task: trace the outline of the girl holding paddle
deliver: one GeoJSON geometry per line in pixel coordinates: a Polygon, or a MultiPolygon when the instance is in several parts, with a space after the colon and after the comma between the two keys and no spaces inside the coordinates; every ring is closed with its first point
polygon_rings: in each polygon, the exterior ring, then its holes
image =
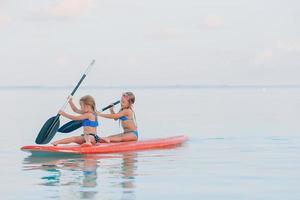
{"type": "Polygon", "coordinates": [[[126,92],[122,94],[121,101],[121,108],[119,112],[117,114],[113,109],[113,103],[111,108],[110,109],[110,113],[112,114],[104,114],[101,112],[96,112],[98,116],[104,117],[109,119],[120,120],[122,126],[124,130],[123,133],[101,138],[102,139],[106,142],[108,143],[113,142],[118,142],[137,141],[138,139],[138,134],[137,127],[135,121],[135,114],[133,110],[133,105],[135,101],[135,97],[133,93],[131,92],[126,92]]]}
{"type": "Polygon", "coordinates": [[[82,123],[84,132],[81,136],[77,136],[71,137],[56,141],[52,143],[55,146],[59,144],[64,144],[75,143],[79,144],[84,147],[87,146],[91,146],[96,143],[100,142],[100,138],[97,135],[97,128],[98,124],[97,117],[95,110],[96,105],[93,97],[89,95],[86,95],[80,99],[80,103],[81,109],[78,109],[75,105],[72,100],[72,98],[69,98],[69,103],[73,111],[79,114],[81,114],[76,116],[68,114],[61,110],[60,109],[59,114],[63,116],[72,120],[82,120],[82,123]]]}

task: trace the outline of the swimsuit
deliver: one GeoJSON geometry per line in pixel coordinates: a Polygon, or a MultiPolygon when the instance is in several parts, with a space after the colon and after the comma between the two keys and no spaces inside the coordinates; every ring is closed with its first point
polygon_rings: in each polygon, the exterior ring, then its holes
{"type": "Polygon", "coordinates": [[[132,120],[133,119],[129,119],[129,118],[125,116],[121,116],[119,119],[122,121],[132,120]]]}
{"type": "MultiPolygon", "coordinates": [[[[133,133],[138,139],[138,131],[136,130],[127,130],[129,131],[124,131],[123,135],[124,134],[129,133],[133,133]]],[[[121,116],[119,119],[122,121],[132,120],[134,119],[130,119],[126,116],[121,116]]]]}
{"type": "Polygon", "coordinates": [[[98,119],[97,121],[97,116],[98,115],[94,114],[96,118],[96,121],[92,121],[88,119],[84,119],[82,124],[84,128],[85,127],[87,126],[91,127],[95,127],[99,126],[98,119]]]}
{"type": "MultiPolygon", "coordinates": [[[[98,119],[97,121],[97,116],[98,115],[94,114],[96,118],[96,121],[92,121],[88,119],[84,119],[82,124],[83,126],[84,127],[88,127],[86,126],[91,127],[95,127],[99,126],[98,119]]],[[[96,133],[89,133],[86,135],[90,135],[94,137],[97,144],[98,142],[99,144],[100,138],[96,133]]],[[[84,137],[84,134],[80,135],[84,137]]]]}
{"type": "Polygon", "coordinates": [[[133,131],[135,130],[128,130],[130,131],[126,131],[122,134],[133,133],[138,139],[138,131],[137,130],[133,131]]]}

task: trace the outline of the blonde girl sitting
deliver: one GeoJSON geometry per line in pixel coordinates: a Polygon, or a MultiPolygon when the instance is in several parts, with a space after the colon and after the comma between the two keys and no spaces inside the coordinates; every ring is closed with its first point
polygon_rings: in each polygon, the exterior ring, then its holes
{"type": "Polygon", "coordinates": [[[100,142],[100,138],[97,134],[97,128],[99,124],[97,118],[97,116],[95,110],[96,105],[93,97],[89,95],[86,95],[81,98],[79,102],[81,107],[79,110],[73,102],[71,97],[69,103],[73,111],[79,114],[80,115],[72,115],[65,112],[61,110],[59,112],[61,115],[72,120],[82,120],[83,122],[83,134],[80,136],[76,136],[65,138],[51,143],[55,146],[59,144],[64,144],[75,143],[79,144],[83,147],[89,146],[93,146],[92,145],[100,142]]]}

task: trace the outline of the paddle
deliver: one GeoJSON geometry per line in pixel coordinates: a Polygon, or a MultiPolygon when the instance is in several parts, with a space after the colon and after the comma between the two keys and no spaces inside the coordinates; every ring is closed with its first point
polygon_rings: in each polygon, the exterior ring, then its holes
{"type": "MultiPolygon", "coordinates": [[[[81,127],[82,127],[82,120],[75,120],[71,121],[65,124],[58,129],[58,132],[65,133],[69,133],[81,127]]],[[[102,111],[104,111],[112,107],[112,105],[110,105],[104,108],[102,108],[102,111]]],[[[117,101],[112,104],[115,105],[116,105],[120,103],[120,101],[117,101]]]]}
{"type": "MultiPolygon", "coordinates": [[[[45,144],[49,143],[56,133],[58,129],[60,124],[60,119],[59,121],[60,116],[59,112],[57,115],[47,120],[41,129],[35,141],[36,144],[45,144]]],[[[66,107],[70,98],[73,96],[88,73],[95,62],[95,60],[93,60],[87,68],[85,72],[82,76],[80,80],[75,87],[70,95],[67,100],[62,107],[61,110],[64,110],[66,107]]]]}

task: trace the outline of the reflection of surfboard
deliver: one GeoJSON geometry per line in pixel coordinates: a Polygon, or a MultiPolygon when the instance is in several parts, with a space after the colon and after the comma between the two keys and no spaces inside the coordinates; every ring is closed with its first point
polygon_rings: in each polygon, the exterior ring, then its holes
{"type": "Polygon", "coordinates": [[[143,140],[135,142],[131,142],[109,143],[101,143],[97,145],[89,147],[81,147],[78,145],[72,145],[50,146],[43,146],[39,145],[27,146],[22,147],[21,150],[29,152],[35,155],[44,155],[53,154],[57,155],[62,154],[62,155],[69,154],[92,154],[113,153],[131,151],[151,149],[164,148],[179,145],[185,142],[189,138],[182,134],[181,136],[177,136],[165,138],[153,139],[143,140]]]}

